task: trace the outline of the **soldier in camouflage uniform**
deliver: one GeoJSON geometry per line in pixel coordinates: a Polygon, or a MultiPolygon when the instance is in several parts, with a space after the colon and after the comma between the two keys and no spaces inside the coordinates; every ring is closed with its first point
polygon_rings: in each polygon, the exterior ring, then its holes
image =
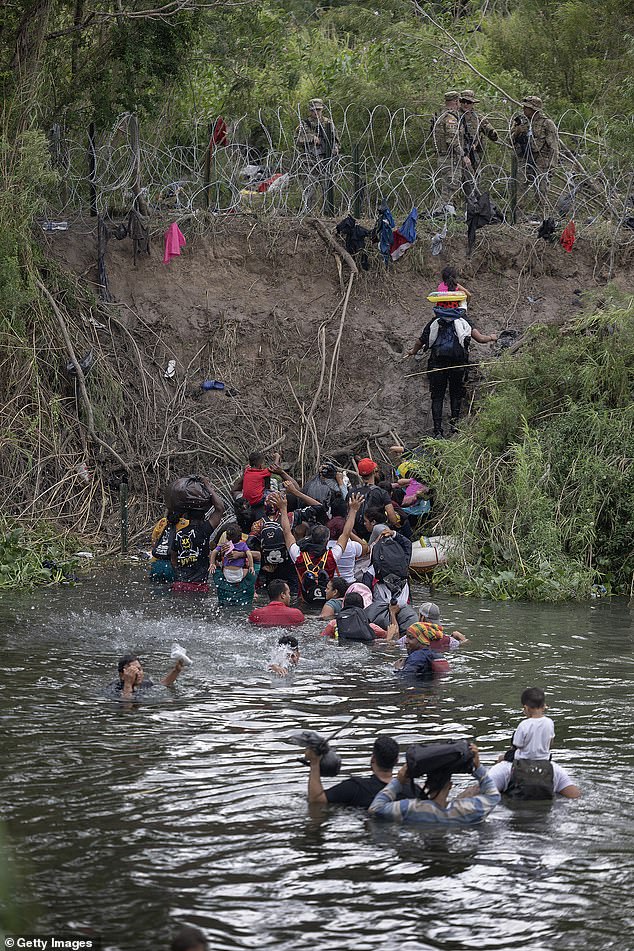
{"type": "Polygon", "coordinates": [[[460,132],[459,93],[453,90],[444,94],[445,106],[444,110],[434,122],[432,133],[437,155],[437,171],[436,182],[442,197],[443,211],[454,215],[456,202],[461,189],[463,166],[470,166],[469,160],[465,158],[460,132]]]}
{"type": "Polygon", "coordinates": [[[477,183],[478,171],[483,162],[485,149],[483,140],[485,136],[494,142],[498,142],[498,134],[487,118],[479,115],[474,109],[474,105],[479,102],[473,90],[465,89],[460,92],[460,132],[464,153],[471,163],[471,172],[469,173],[466,168],[463,178],[465,184],[477,183]]]}
{"type": "Polygon", "coordinates": [[[519,210],[529,191],[534,193],[539,214],[543,220],[547,209],[549,174],[557,166],[559,158],[559,139],[557,129],[554,122],[543,114],[543,102],[538,96],[527,96],[522,102],[523,116],[516,116],[511,133],[511,140],[518,158],[518,176],[517,206],[519,210]]]}
{"type": "Polygon", "coordinates": [[[332,176],[334,161],[339,152],[339,139],[332,119],[324,115],[324,102],[320,99],[314,99],[309,102],[309,116],[302,119],[296,131],[296,143],[301,154],[301,164],[304,181],[302,200],[302,213],[309,211],[314,203],[319,185],[324,189],[327,178],[332,176]]]}

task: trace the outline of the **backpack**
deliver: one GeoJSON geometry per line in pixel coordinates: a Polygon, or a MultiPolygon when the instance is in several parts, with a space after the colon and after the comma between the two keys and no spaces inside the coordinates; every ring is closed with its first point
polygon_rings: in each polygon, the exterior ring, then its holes
{"type": "Polygon", "coordinates": [[[317,474],[303,486],[302,492],[321,503],[327,509],[329,509],[333,501],[337,496],[341,497],[341,491],[337,482],[333,479],[328,479],[322,480],[317,474]]]}
{"type": "Polygon", "coordinates": [[[412,549],[411,541],[403,536],[385,536],[378,539],[372,549],[371,562],[377,580],[382,582],[391,576],[399,579],[406,580],[408,576],[412,549]]]}
{"type": "Polygon", "coordinates": [[[171,551],[173,547],[176,534],[176,524],[170,524],[168,523],[156,543],[152,551],[152,556],[158,560],[169,560],[171,551]]]}
{"type": "Polygon", "coordinates": [[[430,349],[434,357],[446,360],[464,362],[466,355],[466,349],[459,341],[455,327],[455,321],[461,314],[454,315],[439,313],[440,308],[435,311],[437,315],[438,327],[438,332],[435,340],[430,349]]]}
{"type": "Polygon", "coordinates": [[[302,552],[302,558],[305,569],[300,582],[301,595],[304,600],[308,602],[326,602],[326,596],[325,591],[330,577],[325,567],[330,551],[326,550],[316,564],[306,552],[302,552]]]}
{"type": "Polygon", "coordinates": [[[336,628],[339,641],[344,640],[368,643],[375,639],[375,635],[371,627],[363,608],[356,606],[344,607],[336,617],[336,628]]]}
{"type": "Polygon", "coordinates": [[[515,759],[513,763],[510,781],[505,793],[511,798],[522,801],[535,800],[552,800],[554,793],[554,773],[552,764],[550,760],[515,759]]]}
{"type": "Polygon", "coordinates": [[[364,516],[366,509],[373,508],[371,500],[375,490],[382,491],[378,486],[371,485],[369,486],[361,486],[354,489],[355,493],[363,494],[364,498],[355,518],[354,529],[354,533],[363,538],[368,538],[364,523],[364,516]],[[367,488],[367,492],[362,491],[367,488]]]}
{"type": "Polygon", "coordinates": [[[283,531],[279,522],[272,520],[264,520],[260,533],[260,548],[262,559],[262,563],[273,567],[277,567],[287,562],[289,558],[284,539],[283,531]]]}

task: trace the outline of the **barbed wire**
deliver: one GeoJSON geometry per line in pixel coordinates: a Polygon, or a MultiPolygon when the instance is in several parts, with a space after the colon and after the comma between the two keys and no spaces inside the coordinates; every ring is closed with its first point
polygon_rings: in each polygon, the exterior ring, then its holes
{"type": "MultiPolygon", "coordinates": [[[[435,116],[377,104],[372,108],[328,102],[328,110],[333,119],[339,141],[338,154],[317,159],[297,144],[297,127],[304,116],[299,109],[284,109],[236,118],[226,123],[226,137],[212,140],[221,118],[193,117],[190,123],[178,122],[180,131],[188,123],[190,130],[187,144],[176,143],[169,127],[173,117],[166,116],[141,138],[137,149],[131,130],[131,114],[120,115],[111,129],[98,135],[94,145],[94,170],[88,168],[88,139],[59,132],[54,143],[54,161],[60,173],[59,194],[51,197],[51,208],[60,215],[97,213],[114,217],[125,214],[133,204],[138,180],[150,211],[172,211],[176,218],[208,210],[217,214],[251,213],[298,218],[314,214],[337,218],[353,212],[357,218],[373,219],[381,202],[385,201],[398,221],[415,206],[421,216],[443,215],[446,204],[454,204],[459,216],[464,203],[460,188],[448,203],[432,135],[435,116]]],[[[559,220],[575,218],[578,232],[604,218],[620,222],[632,213],[628,174],[615,160],[607,140],[609,124],[605,119],[584,117],[569,110],[556,122],[562,146],[558,165],[549,171],[544,213],[559,220]]],[[[476,178],[477,188],[488,193],[505,220],[512,221],[513,185],[509,115],[496,112],[486,115],[499,134],[499,145],[488,142],[476,178]]],[[[634,127],[634,117],[620,121],[634,127]]]]}

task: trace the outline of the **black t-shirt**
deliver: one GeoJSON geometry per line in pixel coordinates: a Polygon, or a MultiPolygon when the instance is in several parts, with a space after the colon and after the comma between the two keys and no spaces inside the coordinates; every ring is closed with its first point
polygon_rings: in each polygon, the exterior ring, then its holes
{"type": "Polygon", "coordinates": [[[382,790],[386,784],[374,775],[368,777],[350,777],[325,792],[328,803],[346,805],[364,808],[369,808],[376,794],[382,790]]]}
{"type": "Polygon", "coordinates": [[[177,556],[177,566],[178,580],[193,583],[206,582],[208,577],[210,553],[210,537],[213,531],[212,527],[207,521],[190,523],[184,528],[177,532],[174,541],[174,550],[177,556]]]}

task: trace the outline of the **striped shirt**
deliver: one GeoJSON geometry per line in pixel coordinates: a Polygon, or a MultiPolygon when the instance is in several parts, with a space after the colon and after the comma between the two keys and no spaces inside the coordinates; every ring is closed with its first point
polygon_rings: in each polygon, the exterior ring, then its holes
{"type": "Polygon", "coordinates": [[[388,785],[376,795],[369,809],[371,816],[402,822],[407,822],[438,826],[466,826],[475,824],[483,820],[495,807],[500,801],[501,797],[493,780],[488,776],[485,768],[481,765],[473,772],[480,785],[480,793],[473,797],[453,800],[446,808],[437,805],[433,800],[407,799],[395,800],[403,791],[403,787],[398,779],[392,779],[388,785]]]}

